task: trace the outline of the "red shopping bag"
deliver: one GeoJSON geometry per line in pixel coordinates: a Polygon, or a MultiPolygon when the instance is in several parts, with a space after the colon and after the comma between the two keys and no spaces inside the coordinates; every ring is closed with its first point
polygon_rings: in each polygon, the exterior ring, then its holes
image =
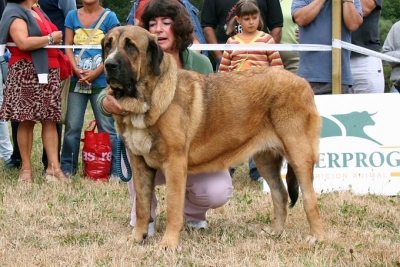
{"type": "Polygon", "coordinates": [[[98,181],[107,181],[109,177],[109,173],[111,168],[112,153],[109,133],[105,132],[95,132],[97,125],[96,120],[92,120],[84,132],[84,138],[80,140],[84,142],[82,154],[84,169],[84,176],[90,179],[98,181]]]}

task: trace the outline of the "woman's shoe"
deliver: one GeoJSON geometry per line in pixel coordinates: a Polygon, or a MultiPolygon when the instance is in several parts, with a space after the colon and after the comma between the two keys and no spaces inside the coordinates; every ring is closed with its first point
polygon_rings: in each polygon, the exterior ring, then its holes
{"type": "Polygon", "coordinates": [[[48,170],[50,169],[46,170],[46,174],[45,177],[46,181],[51,182],[63,181],[69,183],[72,181],[72,180],[65,175],[62,171],[61,169],[55,170],[48,170]]]}
{"type": "Polygon", "coordinates": [[[20,173],[18,181],[21,182],[33,183],[32,172],[32,170],[21,170],[20,173]]]}

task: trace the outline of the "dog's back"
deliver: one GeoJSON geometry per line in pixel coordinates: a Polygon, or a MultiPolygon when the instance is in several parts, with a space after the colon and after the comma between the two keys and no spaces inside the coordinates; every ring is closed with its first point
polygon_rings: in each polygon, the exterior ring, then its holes
{"type": "Polygon", "coordinates": [[[299,131],[305,131],[304,137],[310,140],[317,140],[312,143],[315,162],[318,156],[318,143],[321,125],[321,120],[316,108],[312,90],[305,80],[283,69],[259,67],[240,72],[211,74],[204,76],[186,72],[180,73],[178,88],[185,90],[191,90],[193,98],[201,98],[202,103],[201,108],[192,110],[191,119],[196,118],[193,123],[198,125],[197,131],[190,140],[189,161],[189,172],[201,172],[226,168],[245,159],[249,156],[265,149],[273,150],[284,155],[285,151],[282,141],[283,136],[292,135],[299,131]],[[198,87],[187,88],[187,78],[194,84],[199,83],[198,87]]]}

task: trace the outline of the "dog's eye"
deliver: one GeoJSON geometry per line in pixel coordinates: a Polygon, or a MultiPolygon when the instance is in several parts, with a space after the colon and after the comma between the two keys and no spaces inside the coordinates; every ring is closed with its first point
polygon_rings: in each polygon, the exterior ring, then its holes
{"type": "Polygon", "coordinates": [[[108,51],[110,48],[111,50],[112,44],[112,39],[110,39],[112,38],[108,39],[106,43],[104,45],[104,49],[108,51]]]}
{"type": "Polygon", "coordinates": [[[132,53],[130,52],[137,51],[137,49],[135,45],[129,40],[127,40],[125,44],[126,51],[132,53]]]}

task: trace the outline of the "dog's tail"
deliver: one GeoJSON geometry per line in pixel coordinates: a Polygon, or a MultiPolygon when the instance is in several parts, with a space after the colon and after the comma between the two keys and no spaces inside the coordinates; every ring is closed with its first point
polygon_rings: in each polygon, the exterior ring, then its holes
{"type": "Polygon", "coordinates": [[[291,200],[291,201],[289,205],[290,208],[293,208],[297,201],[299,196],[299,184],[296,176],[292,168],[289,163],[288,165],[286,177],[287,188],[289,196],[291,200]]]}

